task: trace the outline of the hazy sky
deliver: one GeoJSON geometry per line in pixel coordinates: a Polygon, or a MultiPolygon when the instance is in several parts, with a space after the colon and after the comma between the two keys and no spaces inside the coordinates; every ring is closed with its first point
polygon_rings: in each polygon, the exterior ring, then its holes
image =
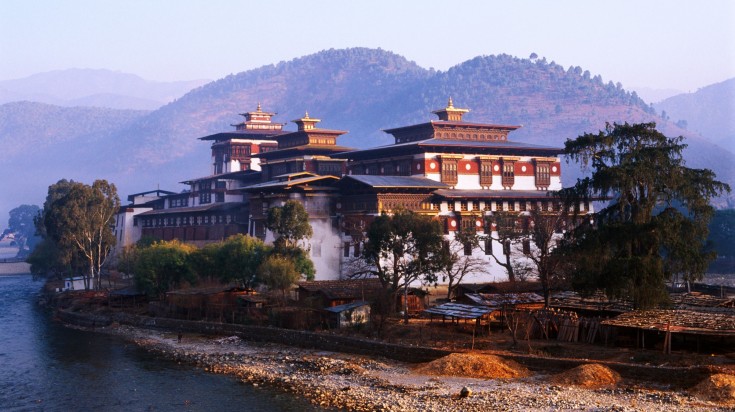
{"type": "Polygon", "coordinates": [[[567,67],[572,64],[630,88],[645,87],[691,91],[735,76],[735,0],[685,0],[645,1],[638,0],[524,1],[409,1],[395,0],[343,1],[117,0],[0,0],[0,80],[25,77],[38,72],[70,68],[103,68],[136,74],[154,81],[212,79],[331,48],[378,47],[398,53],[424,67],[444,70],[478,55],[507,54],[527,58],[532,52],[567,67]]]}

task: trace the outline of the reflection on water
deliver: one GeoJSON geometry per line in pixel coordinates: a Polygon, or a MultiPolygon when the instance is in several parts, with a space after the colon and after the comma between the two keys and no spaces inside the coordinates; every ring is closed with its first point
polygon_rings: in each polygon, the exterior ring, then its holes
{"type": "Polygon", "coordinates": [[[116,337],[66,328],[51,319],[47,311],[37,306],[35,302],[40,283],[32,281],[29,275],[0,276],[0,409],[14,411],[28,410],[51,411],[300,411],[315,409],[303,401],[279,392],[254,388],[240,383],[229,377],[207,374],[190,366],[156,358],[151,354],[116,337]]]}

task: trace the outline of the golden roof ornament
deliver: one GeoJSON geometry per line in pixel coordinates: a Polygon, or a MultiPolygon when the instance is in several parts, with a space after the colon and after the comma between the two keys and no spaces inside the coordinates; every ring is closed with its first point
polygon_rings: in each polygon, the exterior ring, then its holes
{"type": "Polygon", "coordinates": [[[443,109],[431,112],[438,116],[439,120],[446,121],[462,121],[462,116],[470,110],[468,109],[455,108],[453,104],[453,100],[450,95],[448,100],[447,107],[443,109]]]}

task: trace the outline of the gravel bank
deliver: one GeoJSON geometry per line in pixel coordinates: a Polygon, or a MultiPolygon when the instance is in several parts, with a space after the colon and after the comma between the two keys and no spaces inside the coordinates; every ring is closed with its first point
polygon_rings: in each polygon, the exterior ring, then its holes
{"type": "Polygon", "coordinates": [[[550,384],[548,376],[537,375],[525,378],[505,380],[493,380],[425,375],[418,373],[417,366],[390,360],[329,352],[300,349],[274,344],[262,344],[243,341],[236,337],[214,338],[185,335],[180,343],[174,333],[121,326],[106,328],[112,333],[127,337],[149,350],[178,361],[191,363],[210,372],[230,375],[254,386],[269,385],[306,398],[316,405],[358,411],[540,411],[563,410],[588,411],[735,411],[735,409],[701,400],[687,393],[651,390],[638,388],[590,389],[550,384]],[[464,399],[457,396],[464,386],[473,393],[464,399]]]}

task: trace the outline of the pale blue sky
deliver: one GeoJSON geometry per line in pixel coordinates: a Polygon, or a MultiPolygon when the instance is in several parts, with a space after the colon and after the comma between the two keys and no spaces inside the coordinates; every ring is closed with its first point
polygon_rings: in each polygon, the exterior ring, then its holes
{"type": "Polygon", "coordinates": [[[364,1],[96,0],[0,0],[0,80],[23,77],[39,72],[70,68],[103,68],[136,74],[151,80],[213,79],[330,48],[378,47],[398,53],[424,67],[444,70],[478,55],[507,54],[527,58],[532,52],[565,66],[575,65],[630,88],[645,87],[691,91],[735,76],[735,0],[697,0],[523,1],[390,1],[376,0],[364,1]]]}

